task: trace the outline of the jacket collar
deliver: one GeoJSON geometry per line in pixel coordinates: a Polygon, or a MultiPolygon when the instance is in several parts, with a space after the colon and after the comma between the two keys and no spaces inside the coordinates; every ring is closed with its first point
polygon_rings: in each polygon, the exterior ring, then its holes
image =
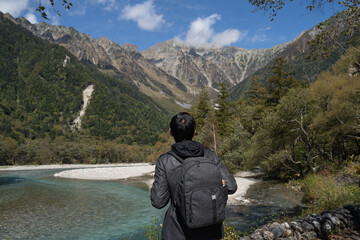
{"type": "Polygon", "coordinates": [[[185,159],[189,157],[195,157],[204,156],[204,149],[200,142],[194,141],[181,141],[183,142],[179,142],[172,145],[171,148],[176,154],[177,155],[182,158],[185,159]]]}

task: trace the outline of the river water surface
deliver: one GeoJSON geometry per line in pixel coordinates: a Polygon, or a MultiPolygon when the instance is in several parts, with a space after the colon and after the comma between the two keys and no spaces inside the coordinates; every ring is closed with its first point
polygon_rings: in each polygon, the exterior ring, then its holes
{"type": "MultiPolygon", "coordinates": [[[[154,216],[162,220],[166,209],[159,210],[152,207],[149,198],[150,193],[145,184],[121,181],[97,181],[64,179],[52,177],[54,173],[62,171],[61,169],[50,170],[0,171],[0,239],[120,239],[127,239],[140,240],[144,239],[144,225],[149,224],[154,216]]],[[[291,214],[299,210],[300,201],[301,197],[278,182],[259,182],[252,186],[247,193],[248,203],[227,207],[227,222],[235,225],[237,229],[243,230],[260,223],[268,216],[285,211],[291,214]]]]}

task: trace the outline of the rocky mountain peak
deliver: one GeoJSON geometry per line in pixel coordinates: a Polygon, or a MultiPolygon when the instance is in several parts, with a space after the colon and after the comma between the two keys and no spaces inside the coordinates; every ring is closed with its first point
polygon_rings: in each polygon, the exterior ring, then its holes
{"type": "Polygon", "coordinates": [[[269,49],[246,49],[234,46],[228,47],[192,47],[185,45],[178,41],[174,40],[168,40],[157,44],[142,52],[143,56],[154,63],[170,75],[174,76],[184,83],[187,82],[193,85],[200,87],[206,86],[212,88],[216,88],[222,82],[229,86],[233,86],[237,84],[271,61],[275,57],[279,55],[290,43],[275,46],[269,49]]]}
{"type": "Polygon", "coordinates": [[[130,52],[139,53],[138,47],[134,44],[127,43],[125,44],[124,44],[120,47],[123,47],[126,51],[130,52]]]}

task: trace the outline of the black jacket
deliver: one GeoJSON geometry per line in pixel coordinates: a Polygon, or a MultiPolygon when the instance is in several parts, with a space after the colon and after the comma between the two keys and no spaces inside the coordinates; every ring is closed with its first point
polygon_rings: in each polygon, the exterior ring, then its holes
{"type": "MultiPolygon", "coordinates": [[[[167,153],[160,156],[156,163],[155,178],[151,191],[151,201],[153,206],[160,209],[166,206],[169,201],[173,199],[175,189],[177,180],[176,172],[181,163],[177,158],[168,153],[167,153]]],[[[173,204],[171,204],[165,215],[162,231],[162,240],[201,240],[222,239],[224,235],[222,223],[217,224],[206,227],[195,229],[190,229],[182,225],[178,218],[177,213],[173,204]]],[[[190,157],[204,156],[214,161],[219,166],[223,178],[226,182],[229,194],[235,193],[237,189],[237,185],[234,178],[222,163],[220,158],[216,154],[209,150],[203,148],[201,144],[195,141],[184,141],[173,144],[172,147],[172,151],[176,153],[176,155],[183,159],[190,157]]]]}

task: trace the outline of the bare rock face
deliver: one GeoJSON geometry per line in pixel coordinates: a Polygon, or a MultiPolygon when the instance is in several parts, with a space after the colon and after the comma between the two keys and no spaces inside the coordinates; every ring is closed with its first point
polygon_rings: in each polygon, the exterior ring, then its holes
{"type": "Polygon", "coordinates": [[[128,43],[124,44],[122,46],[126,51],[135,53],[139,53],[139,51],[136,45],[128,43]]]}
{"type": "Polygon", "coordinates": [[[269,49],[251,49],[249,50],[237,47],[223,47],[197,48],[186,46],[173,40],[169,40],[155,45],[142,52],[142,55],[154,63],[169,74],[179,79],[183,82],[200,87],[206,86],[211,88],[217,88],[219,83],[225,83],[228,87],[233,86],[240,82],[247,77],[270,62],[274,58],[280,54],[290,43],[281,44],[269,49]]]}

